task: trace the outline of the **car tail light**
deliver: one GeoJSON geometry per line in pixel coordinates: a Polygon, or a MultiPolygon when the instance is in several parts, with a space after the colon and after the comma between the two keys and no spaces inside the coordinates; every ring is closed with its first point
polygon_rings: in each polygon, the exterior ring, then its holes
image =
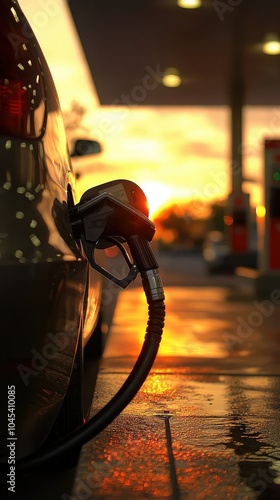
{"type": "Polygon", "coordinates": [[[4,133],[16,135],[23,135],[27,128],[26,123],[28,115],[28,98],[27,91],[21,81],[10,81],[6,79],[4,80],[0,80],[0,115],[0,119],[1,133],[4,133]]]}
{"type": "Polygon", "coordinates": [[[0,49],[0,134],[9,135],[24,138],[35,138],[41,135],[44,122],[45,110],[45,92],[40,61],[37,54],[34,46],[35,38],[30,28],[19,7],[13,2],[8,2],[1,6],[0,49]]]}

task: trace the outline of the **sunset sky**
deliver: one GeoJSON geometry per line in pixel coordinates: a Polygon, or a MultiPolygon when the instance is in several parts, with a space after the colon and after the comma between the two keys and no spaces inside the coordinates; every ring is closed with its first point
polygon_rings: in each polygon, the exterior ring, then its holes
{"type": "MultiPolygon", "coordinates": [[[[228,196],[230,186],[230,118],[229,109],[222,107],[218,108],[125,106],[120,107],[100,106],[93,82],[66,2],[62,0],[21,0],[20,4],[30,23],[42,47],[55,80],[63,111],[70,110],[72,101],[76,101],[88,109],[83,123],[88,129],[87,136],[100,140],[104,151],[98,156],[82,159],[79,165],[82,189],[86,190],[91,185],[96,185],[112,179],[127,178],[139,184],[147,194],[152,214],[160,206],[170,202],[180,203],[194,196],[207,201],[228,196]]],[[[244,177],[255,179],[255,183],[244,183],[244,190],[251,193],[251,202],[253,206],[262,202],[263,137],[280,137],[280,107],[274,108],[246,108],[244,114],[244,177]]]]}

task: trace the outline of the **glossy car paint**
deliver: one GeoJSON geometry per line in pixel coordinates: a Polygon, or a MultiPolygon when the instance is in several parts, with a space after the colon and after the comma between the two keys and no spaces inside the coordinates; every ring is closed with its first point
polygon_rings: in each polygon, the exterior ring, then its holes
{"type": "Polygon", "coordinates": [[[22,457],[38,449],[45,440],[54,422],[64,399],[70,379],[79,337],[83,327],[82,319],[86,319],[84,327],[88,339],[96,323],[100,304],[101,277],[92,271],[89,279],[88,264],[72,236],[68,215],[68,205],[78,202],[59,102],[50,72],[34,35],[17,2],[12,0],[2,0],[0,6],[1,23],[0,28],[1,51],[0,62],[0,109],[2,116],[0,128],[0,293],[1,337],[0,360],[0,457],[7,455],[7,415],[8,387],[15,386],[16,413],[17,457],[22,457]],[[8,118],[13,110],[12,98],[6,105],[5,96],[10,90],[14,79],[25,98],[22,115],[8,118]],[[3,118],[3,114],[7,115],[7,123],[3,118]]]}

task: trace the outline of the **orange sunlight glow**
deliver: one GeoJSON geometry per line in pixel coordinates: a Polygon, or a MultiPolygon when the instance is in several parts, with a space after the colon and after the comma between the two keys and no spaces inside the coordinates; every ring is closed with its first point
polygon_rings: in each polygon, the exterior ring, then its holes
{"type": "Polygon", "coordinates": [[[160,211],[166,206],[170,204],[172,200],[172,196],[171,189],[167,185],[155,182],[142,182],[141,186],[146,196],[148,201],[149,211],[149,218],[153,219],[157,214],[160,211]]]}

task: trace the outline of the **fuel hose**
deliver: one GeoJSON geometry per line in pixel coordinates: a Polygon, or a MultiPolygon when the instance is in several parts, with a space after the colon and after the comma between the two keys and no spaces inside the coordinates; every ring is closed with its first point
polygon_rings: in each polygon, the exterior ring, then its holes
{"type": "Polygon", "coordinates": [[[148,241],[139,235],[132,235],[128,241],[131,252],[140,273],[148,307],[148,316],[145,337],[141,351],[131,372],[126,380],[114,397],[96,414],[80,427],[58,440],[49,447],[16,461],[17,472],[30,472],[43,466],[54,464],[74,451],[79,450],[82,446],[101,432],[116,418],[133,399],[145,381],[151,369],[157,354],[163,331],[165,314],[164,294],[162,282],[159,273],[157,263],[148,241]]]}

